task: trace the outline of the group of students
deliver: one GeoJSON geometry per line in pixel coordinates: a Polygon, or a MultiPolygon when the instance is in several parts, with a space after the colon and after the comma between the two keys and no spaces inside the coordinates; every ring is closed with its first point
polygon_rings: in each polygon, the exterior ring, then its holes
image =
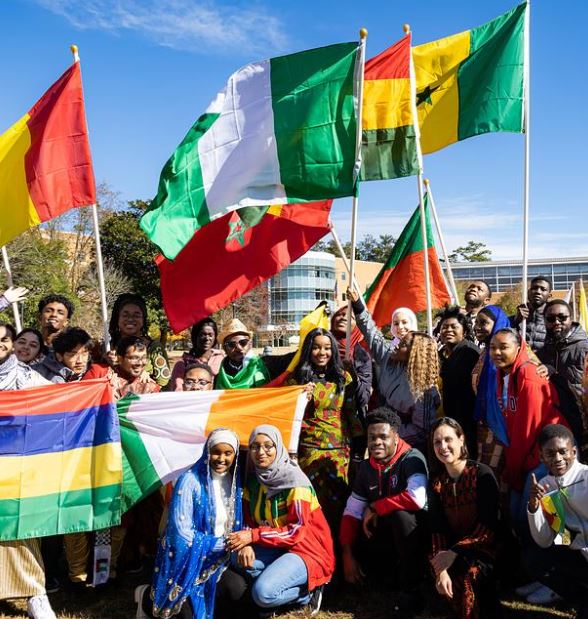
{"type": "MultiPolygon", "coordinates": [[[[561,597],[578,608],[578,617],[588,618],[588,468],[578,458],[585,443],[586,406],[583,389],[588,353],[588,336],[573,319],[565,301],[549,300],[552,284],[543,276],[531,281],[529,302],[510,318],[496,305],[490,304],[491,292],[485,281],[472,282],[465,292],[466,309],[446,308],[438,317],[434,338],[418,330],[416,317],[408,308],[398,308],[392,315],[390,340],[378,329],[358,293],[348,290],[357,330],[347,343],[347,307],[333,313],[330,329],[313,329],[303,340],[296,368],[284,376],[293,355],[254,355],[251,332],[238,318],[228,322],[219,334],[215,321],[205,318],[191,329],[192,348],[170,369],[164,348],[146,335],[147,317],[145,301],[137,295],[123,294],[114,304],[109,330],[115,352],[102,357],[87,332],[68,325],[74,308],[66,298],[51,294],[39,303],[39,331],[27,328],[17,335],[10,324],[0,323],[0,390],[108,376],[117,396],[166,390],[256,388],[279,384],[301,385],[308,397],[297,453],[288,453],[277,428],[265,425],[252,429],[247,452],[239,457],[239,439],[231,429],[217,429],[209,435],[202,458],[178,479],[166,507],[159,492],[125,514],[121,527],[111,529],[111,576],[115,580],[123,545],[140,547],[140,554],[156,554],[153,581],[136,589],[137,617],[211,617],[239,604],[240,612],[307,606],[312,614],[320,609],[323,587],[380,580],[398,588],[396,611],[411,616],[421,609],[428,572],[438,593],[451,602],[459,618],[500,617],[497,593],[501,561],[517,545],[528,584],[516,590],[530,602],[551,602],[561,597]],[[557,533],[541,499],[557,495],[565,526],[557,533]]],[[[0,598],[28,597],[29,615],[38,619],[54,618],[43,584],[43,561],[49,587],[55,577],[60,541],[44,537],[42,559],[39,540],[0,544],[0,563],[11,567],[0,576],[0,598]]],[[[92,581],[88,569],[91,541],[85,533],[63,538],[70,581],[83,588],[92,581]]],[[[14,292],[5,292],[6,305],[14,292]]]]}

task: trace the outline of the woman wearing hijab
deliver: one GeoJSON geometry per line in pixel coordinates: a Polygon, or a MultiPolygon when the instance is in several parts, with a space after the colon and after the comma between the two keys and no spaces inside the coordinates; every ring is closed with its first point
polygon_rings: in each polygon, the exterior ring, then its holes
{"type": "Polygon", "coordinates": [[[396,309],[392,312],[390,328],[392,337],[392,344],[395,348],[405,336],[411,331],[418,331],[418,323],[416,315],[411,309],[405,307],[401,307],[396,309]]]}
{"type": "MultiPolygon", "coordinates": [[[[193,467],[181,475],[175,486],[169,509],[168,521],[160,542],[155,564],[153,584],[151,588],[152,612],[154,617],[170,617],[178,615],[183,618],[212,619],[214,612],[215,595],[217,584],[228,564],[229,554],[226,545],[226,539],[230,532],[241,527],[241,490],[236,465],[239,443],[238,437],[232,430],[220,428],[212,431],[206,442],[203,454],[193,467]]],[[[140,606],[137,616],[139,619],[148,617],[146,594],[150,586],[142,585],[135,590],[135,599],[140,606]]]]}
{"type": "Polygon", "coordinates": [[[335,565],[332,536],[309,479],[290,457],[278,429],[270,425],[260,425],[254,429],[249,438],[249,457],[255,473],[248,478],[243,495],[244,522],[249,528],[229,535],[227,548],[238,552],[237,562],[254,580],[252,588],[253,601],[260,607],[273,608],[293,603],[308,606],[312,616],[318,612],[322,597],[322,587],[331,580],[335,565]]]}

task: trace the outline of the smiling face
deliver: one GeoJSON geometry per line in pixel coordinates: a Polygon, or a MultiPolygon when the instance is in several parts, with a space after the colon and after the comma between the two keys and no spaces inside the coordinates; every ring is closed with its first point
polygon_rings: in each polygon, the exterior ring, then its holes
{"type": "Polygon", "coordinates": [[[541,307],[548,301],[551,296],[551,288],[549,282],[542,280],[536,280],[531,285],[529,289],[528,296],[530,304],[535,308],[541,307]]]}
{"type": "Polygon", "coordinates": [[[442,322],[440,330],[440,338],[442,343],[450,348],[454,347],[464,339],[464,330],[462,325],[457,319],[452,317],[453,318],[447,318],[442,322]]]}
{"type": "Polygon", "coordinates": [[[322,335],[318,335],[314,337],[310,353],[310,360],[312,365],[317,369],[323,370],[326,369],[332,357],[332,347],[330,338],[322,335]]]}
{"type": "Polygon", "coordinates": [[[51,333],[56,333],[66,328],[69,323],[67,306],[59,302],[50,302],[41,310],[40,317],[40,325],[42,330],[51,333]]]}
{"type": "Polygon", "coordinates": [[[478,341],[483,343],[488,344],[490,338],[494,327],[495,321],[488,316],[484,313],[480,312],[476,316],[474,331],[475,336],[478,341]]]}
{"type": "Polygon", "coordinates": [[[202,354],[212,348],[214,344],[216,339],[216,335],[212,325],[206,324],[201,327],[197,335],[196,340],[196,349],[199,354],[202,354]]]}
{"type": "MultiPolygon", "coordinates": [[[[342,306],[334,315],[332,321],[332,329],[333,334],[337,337],[345,337],[347,332],[347,308],[342,306]]],[[[351,329],[353,330],[356,324],[352,314],[351,321],[351,329]]]]}
{"type": "Polygon", "coordinates": [[[72,350],[62,353],[64,354],[55,353],[57,360],[65,366],[74,372],[74,374],[79,375],[86,371],[89,360],[89,350],[87,346],[80,344],[72,350]]]}
{"type": "Polygon", "coordinates": [[[258,434],[250,444],[249,447],[250,457],[256,468],[263,469],[267,469],[272,465],[276,458],[277,452],[276,447],[270,437],[264,434],[258,434]]]}
{"type": "Polygon", "coordinates": [[[492,339],[490,343],[490,356],[496,367],[506,372],[510,370],[519,352],[520,348],[514,335],[509,333],[497,333],[492,339]]]}
{"type": "Polygon", "coordinates": [[[436,429],[433,435],[433,449],[438,460],[445,465],[454,465],[463,459],[464,437],[458,435],[455,429],[448,425],[443,424],[436,429]]]}
{"type": "Polygon", "coordinates": [[[411,330],[412,324],[411,317],[404,312],[400,311],[395,313],[392,323],[391,328],[393,334],[401,340],[411,330]]]}
{"type": "Polygon", "coordinates": [[[118,321],[118,326],[121,336],[140,336],[144,325],[144,320],[143,313],[140,307],[132,303],[124,305],[121,309],[118,321]]]}
{"type": "Polygon", "coordinates": [[[572,318],[567,306],[559,304],[552,304],[545,312],[545,324],[547,332],[556,340],[560,340],[565,338],[569,332],[572,326],[572,318]]]}
{"type": "Polygon", "coordinates": [[[577,452],[576,448],[569,439],[560,437],[554,437],[546,442],[540,449],[540,458],[547,468],[550,474],[556,477],[563,476],[571,467],[576,457],[577,452]]]}
{"type": "Polygon", "coordinates": [[[209,464],[212,471],[219,474],[225,474],[231,467],[235,460],[235,452],[232,446],[227,443],[219,443],[211,447],[209,454],[209,464]]]}
{"type": "Polygon", "coordinates": [[[386,463],[393,457],[396,452],[399,437],[397,432],[391,427],[389,423],[375,423],[369,425],[367,429],[367,444],[369,455],[378,462],[382,463],[386,463]]]}
{"type": "Polygon", "coordinates": [[[124,356],[117,355],[118,362],[120,369],[128,375],[134,378],[138,378],[142,373],[147,365],[148,361],[147,349],[143,347],[136,348],[135,346],[129,346],[126,351],[124,356]]]}
{"type": "Polygon", "coordinates": [[[0,364],[2,363],[12,354],[14,346],[11,333],[4,326],[0,326],[0,364]]]}
{"type": "Polygon", "coordinates": [[[14,351],[19,361],[28,364],[30,363],[38,357],[41,349],[41,344],[37,336],[31,332],[25,332],[14,342],[14,351]]]}

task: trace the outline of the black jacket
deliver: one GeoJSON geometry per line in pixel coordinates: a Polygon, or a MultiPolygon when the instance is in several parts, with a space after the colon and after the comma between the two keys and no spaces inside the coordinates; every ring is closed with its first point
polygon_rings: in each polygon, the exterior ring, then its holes
{"type": "Polygon", "coordinates": [[[526,321],[526,334],[521,333],[521,321],[517,321],[517,315],[509,316],[510,325],[514,328],[523,336],[534,352],[541,350],[545,343],[547,334],[544,317],[545,305],[537,310],[530,310],[529,317],[526,321]]]}

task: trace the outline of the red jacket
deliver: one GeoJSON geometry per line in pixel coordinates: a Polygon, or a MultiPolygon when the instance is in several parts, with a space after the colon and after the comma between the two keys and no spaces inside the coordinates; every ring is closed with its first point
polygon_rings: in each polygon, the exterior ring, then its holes
{"type": "Polygon", "coordinates": [[[506,450],[506,458],[504,474],[504,481],[512,488],[518,491],[523,491],[526,474],[540,464],[537,437],[543,427],[550,424],[561,424],[570,427],[560,410],[558,394],[552,383],[537,374],[537,366],[530,362],[525,346],[523,345],[509,373],[508,398],[505,407],[503,399],[503,382],[505,373],[497,368],[497,396],[506,422],[509,444],[506,450]]]}

